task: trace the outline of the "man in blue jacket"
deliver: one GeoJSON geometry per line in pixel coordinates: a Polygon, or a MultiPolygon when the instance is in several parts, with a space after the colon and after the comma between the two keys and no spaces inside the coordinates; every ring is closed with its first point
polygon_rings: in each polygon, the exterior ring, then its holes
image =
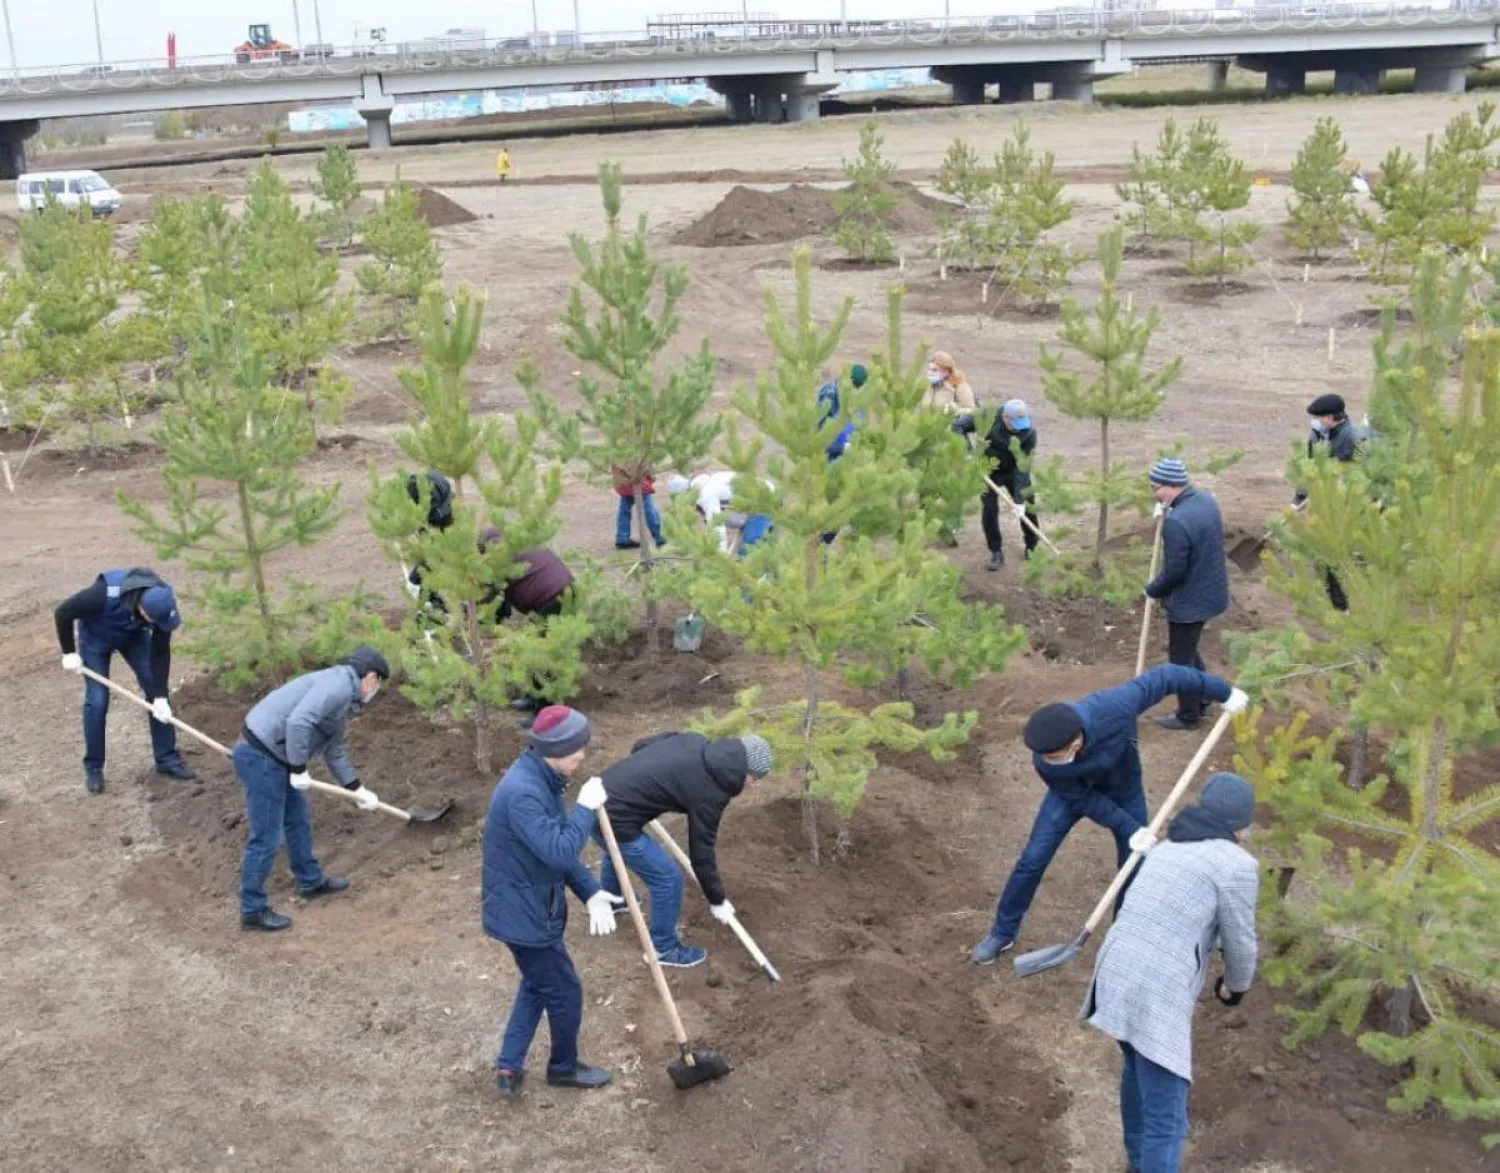
{"type": "Polygon", "coordinates": [[[567,706],[544,707],[531,726],[528,746],[497,784],[488,810],[483,837],[482,921],[485,934],[507,945],[522,973],[497,1061],[497,1089],[505,1096],[521,1094],[527,1053],[544,1012],[549,1022],[552,1043],[546,1081],[554,1087],[597,1088],[610,1084],[613,1074],[581,1060],[577,1051],[583,1004],[582,987],[564,942],[567,914],[565,886],[587,907],[593,936],[615,931],[614,906],[622,901],[605,892],[579,858],[606,797],[603,781],[596,777],[586,781],[571,812],[564,809],[563,796],[569,778],[580,767],[592,734],[588,718],[567,706]]]}
{"type": "MultiPolygon", "coordinates": [[[[1165,513],[1162,531],[1162,555],[1160,572],[1144,589],[1150,599],[1162,600],[1168,621],[1168,661],[1173,664],[1206,670],[1199,649],[1204,623],[1226,612],[1230,601],[1221,512],[1212,495],[1191,485],[1185,465],[1178,459],[1165,458],[1158,461],[1148,474],[1158,510],[1165,513]]],[[[1180,692],[1176,714],[1154,718],[1158,725],[1173,730],[1195,729],[1209,707],[1206,698],[1180,692]]]]}
{"type": "MultiPolygon", "coordinates": [[[[818,422],[820,429],[825,423],[844,421],[837,434],[827,447],[826,451],[830,463],[843,455],[856,430],[856,424],[853,418],[844,417],[839,389],[839,379],[834,379],[820,387],[816,397],[820,415],[818,422]]],[[[856,363],[849,368],[849,381],[854,389],[861,389],[869,379],[865,365],[856,363]]]]}
{"type": "Polygon", "coordinates": [[[1223,702],[1228,712],[1242,712],[1249,701],[1245,693],[1219,678],[1191,668],[1163,664],[1120,686],[1096,692],[1076,702],[1048,704],[1032,714],[1024,730],[1025,745],[1033,752],[1033,766],[1048,788],[1027,842],[1003,890],[991,930],[971,951],[971,961],[986,966],[1013,947],[1022,921],[1051,860],[1076,822],[1085,817],[1113,832],[1119,865],[1135,850],[1148,851],[1152,843],[1138,747],[1137,719],[1169,695],[1186,693],[1223,702]]]}
{"type": "MultiPolygon", "coordinates": [[[[54,619],[64,669],[81,674],[83,667],[109,678],[112,655],[118,651],[130,666],[151,708],[150,735],[158,774],[188,781],[197,776],[184,762],[177,746],[168,689],[171,635],[182,623],[173,588],[147,567],[105,571],[90,586],[69,597],[55,608],[54,619]]],[[[90,679],[85,684],[83,712],[85,786],[90,794],[103,793],[107,717],[110,695],[106,686],[90,679]]]]}

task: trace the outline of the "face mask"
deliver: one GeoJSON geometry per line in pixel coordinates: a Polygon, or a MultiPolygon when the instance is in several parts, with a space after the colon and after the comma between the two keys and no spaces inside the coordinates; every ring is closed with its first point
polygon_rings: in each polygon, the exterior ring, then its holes
{"type": "Polygon", "coordinates": [[[363,700],[363,705],[368,705],[373,701],[380,691],[380,685],[377,681],[377,683],[367,696],[363,700]]]}
{"type": "Polygon", "coordinates": [[[935,388],[943,383],[945,377],[942,373],[930,368],[928,369],[927,376],[930,386],[935,388]]]}
{"type": "Polygon", "coordinates": [[[1078,755],[1076,750],[1070,753],[1068,757],[1060,759],[1055,759],[1044,755],[1044,759],[1049,765],[1060,766],[1071,765],[1076,759],[1078,755]]]}
{"type": "Polygon", "coordinates": [[[1328,425],[1321,419],[1314,419],[1311,426],[1313,431],[1320,435],[1326,435],[1328,432],[1328,425]]]}

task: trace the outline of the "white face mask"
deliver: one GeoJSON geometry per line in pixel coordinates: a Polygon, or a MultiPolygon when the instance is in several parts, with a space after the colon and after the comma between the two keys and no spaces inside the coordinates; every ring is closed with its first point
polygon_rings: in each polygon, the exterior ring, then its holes
{"type": "Polygon", "coordinates": [[[935,388],[943,383],[945,378],[944,374],[930,367],[927,372],[927,376],[930,386],[935,388]]]}
{"type": "Polygon", "coordinates": [[[1055,759],[1044,756],[1044,760],[1050,765],[1059,766],[1063,766],[1071,764],[1075,761],[1079,752],[1075,749],[1066,758],[1060,759],[1055,759]]]}
{"type": "Polygon", "coordinates": [[[380,691],[380,683],[377,679],[377,681],[367,694],[362,697],[362,704],[369,705],[380,691]]]}
{"type": "Polygon", "coordinates": [[[1326,423],[1321,419],[1314,419],[1312,422],[1312,430],[1320,435],[1326,435],[1329,429],[1326,423]]]}

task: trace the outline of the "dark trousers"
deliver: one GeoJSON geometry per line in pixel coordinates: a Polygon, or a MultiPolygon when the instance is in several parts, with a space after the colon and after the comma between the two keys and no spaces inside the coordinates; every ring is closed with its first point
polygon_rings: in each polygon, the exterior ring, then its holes
{"type": "MultiPolygon", "coordinates": [[[[999,900],[991,934],[1006,940],[1014,940],[1049,864],[1072,828],[1083,816],[1049,788],[1036,817],[1029,838],[1009,877],[999,900]]],[[[1138,783],[1105,789],[1103,793],[1144,825],[1150,821],[1143,789],[1138,783]]],[[[1122,865],[1131,853],[1127,837],[1115,834],[1118,864],[1122,865]]]]}
{"type": "MultiPolygon", "coordinates": [[[[1194,668],[1200,671],[1206,671],[1206,666],[1199,651],[1199,644],[1204,626],[1203,622],[1182,623],[1168,620],[1168,660],[1170,664],[1194,668]]],[[[1196,724],[1209,709],[1211,702],[1200,696],[1184,692],[1178,694],[1177,717],[1186,724],[1196,724]]]]}
{"type": "Polygon", "coordinates": [[[1341,612],[1347,612],[1349,608],[1348,599],[1337,576],[1330,570],[1325,570],[1324,574],[1327,594],[1332,605],[1341,612]]]}
{"type": "Polygon", "coordinates": [[[232,763],[244,789],[249,828],[242,870],[240,907],[242,915],[251,915],[268,909],[266,886],[281,846],[285,843],[291,869],[300,889],[305,891],[320,886],[325,878],[322,867],[314,852],[309,806],[305,794],[291,787],[287,766],[240,739],[232,753],[232,763]]]}
{"type": "Polygon", "coordinates": [[[1191,1085],[1188,1081],[1139,1054],[1128,1044],[1120,1042],[1123,1058],[1120,1103],[1125,1148],[1131,1173],[1180,1173],[1182,1153],[1189,1130],[1188,1099],[1191,1085]]]}
{"type": "MultiPolygon", "coordinates": [[[[100,676],[109,677],[112,655],[118,651],[130,666],[144,694],[151,696],[151,633],[144,630],[121,646],[114,646],[89,634],[86,628],[79,631],[78,652],[85,666],[100,676]]],[[[85,751],[83,763],[87,772],[102,771],[105,761],[107,716],[110,703],[110,691],[102,684],[85,677],[83,712],[85,751]]],[[[181,763],[174,726],[158,722],[152,717],[149,722],[154,759],[158,768],[169,768],[181,763]]]]}
{"type": "Polygon", "coordinates": [[[581,1025],[583,1002],[582,986],[562,939],[549,945],[534,947],[506,943],[520,971],[521,976],[497,1061],[498,1068],[518,1073],[524,1071],[527,1052],[544,1013],[548,1019],[551,1037],[551,1053],[548,1065],[548,1073],[559,1074],[573,1071],[578,1062],[578,1035],[581,1025]]]}
{"type": "MultiPolygon", "coordinates": [[[[995,492],[987,489],[981,496],[981,523],[989,552],[994,553],[1003,550],[1002,532],[999,523],[1000,496],[995,492]]],[[[1026,516],[1034,528],[1022,526],[1024,548],[1028,558],[1039,543],[1039,539],[1035,529],[1039,529],[1039,521],[1031,501],[1027,500],[1026,516]]],[[[1013,497],[1008,497],[1007,506],[1013,503],[1013,497]]]]}

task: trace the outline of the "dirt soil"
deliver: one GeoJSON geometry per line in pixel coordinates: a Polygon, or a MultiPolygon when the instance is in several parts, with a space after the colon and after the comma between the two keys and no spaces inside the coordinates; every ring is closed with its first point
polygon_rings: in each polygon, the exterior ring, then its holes
{"type": "MultiPolygon", "coordinates": [[[[920,724],[957,709],[979,714],[974,738],[948,763],[900,754],[881,762],[839,856],[814,869],[803,851],[795,778],[774,776],[732,805],[720,838],[721,867],[733,901],[786,980],[771,986],[690,892],[682,933],[711,951],[708,966],[670,974],[691,1037],[730,1058],[730,1077],[684,1094],[670,1086],[671,1033],[629,930],[591,939],[576,907],[568,939],[586,989],[583,1053],[617,1072],[610,1091],[582,1097],[533,1081],[520,1104],[496,1098],[491,1064],[517,979],[508,953],[480,931],[478,837],[494,776],[522,745],[509,713],[500,714],[490,775],[473,766],[471,726],[426,720],[392,687],[350,727],[351,751],[365,781],[395,804],[456,803],[442,824],[415,828],[314,797],[316,847],[327,868],[352,880],[346,897],[303,904],[280,868],[271,895],[296,928],[273,938],[240,934],[234,904],[244,827],[238,783],[213,752],[184,743],[201,781],[171,784],[152,773],[146,721],[125,703],[111,714],[107,793],[90,798],[81,785],[78,682],[60,672],[50,609],[104,568],[151,562],[118,506],[118,494],[161,504],[161,454],[149,446],[83,454],[47,434],[0,505],[0,651],[10,686],[0,692],[0,1022],[0,1169],[24,1171],[292,1170],[598,1170],[673,1173],[688,1164],[744,1173],[1114,1173],[1121,1168],[1115,1044],[1076,1022],[1091,957],[1031,980],[966,964],[1034,816],[1041,791],[1018,733],[1032,707],[1121,681],[1133,670],[1139,611],[1047,597],[1024,583],[1016,527],[1004,518],[1008,566],[992,574],[975,516],[953,551],[969,597],[1001,605],[1031,636],[1006,672],[958,692],[916,673],[910,690],[920,724]]],[[[603,226],[592,175],[601,158],[627,159],[626,216],[649,212],[653,246],[692,273],[674,356],[710,337],[719,372],[716,407],[766,364],[761,290],[790,293],[786,240],[825,233],[787,210],[744,212],[738,232],[764,234],[736,249],[676,244],[679,233],[716,215],[746,174],[822,179],[857,147],[857,123],[832,122],[510,141],[522,184],[492,183],[492,148],[431,147],[361,155],[367,184],[401,172],[466,213],[440,229],[450,285],[466,280],[489,294],[484,333],[470,379],[475,404],[502,417],[525,404],[513,371],[529,358],[561,403],[575,404],[574,360],[557,345],[557,319],[576,269],[565,232],[603,226]]],[[[1129,258],[1123,278],[1139,304],[1163,307],[1160,353],[1185,355],[1185,373],[1156,421],[1112,431],[1113,457],[1145,466],[1162,448],[1245,452],[1241,462],[1211,482],[1233,540],[1256,534],[1289,497],[1282,470],[1313,394],[1336,389],[1361,411],[1370,386],[1370,288],[1339,260],[1307,268],[1279,237],[1286,191],[1257,187],[1248,212],[1268,227],[1236,297],[1185,301],[1169,257],[1129,258]]],[[[1336,1034],[1291,1054],[1275,992],[1260,984],[1234,1012],[1205,999],[1196,1020],[1191,1173],[1498,1173],[1500,1155],[1479,1148],[1481,1127],[1385,1110],[1399,1078],[1336,1034]]],[[[996,318],[937,301],[928,227],[902,233],[903,271],[819,270],[814,279],[821,313],[851,293],[857,306],[833,367],[884,348],[886,284],[908,283],[907,337],[952,351],[984,402],[1027,398],[1046,455],[1097,464],[1097,430],[1062,416],[1039,394],[1037,343],[1055,341],[1055,317],[996,318]]],[[[393,437],[414,409],[393,374],[417,357],[409,345],[381,345],[341,356],[356,391],[341,431],[306,466],[310,484],[338,488],[345,519],[314,548],[278,552],[270,568],[340,593],[361,584],[402,606],[399,580],[363,519],[369,472],[405,466],[393,437]]],[[[595,721],[590,767],[614,761],[644,734],[678,727],[751,685],[790,696],[795,677],[710,630],[699,653],[648,658],[639,638],[595,654],[578,703],[595,721]]],[[[1335,112],[1359,158],[1412,147],[1471,98],[1432,96],[1277,103],[1217,111],[1233,148],[1258,168],[1283,170],[1318,116],[1335,112]]],[[[1038,105],[1027,113],[1039,149],[1055,151],[1079,210],[1064,239],[1084,252],[1119,211],[1111,177],[1164,114],[1038,105]]],[[[1108,833],[1085,824],[1064,845],[1026,921],[1023,949],[1071,939],[1113,873],[1108,833]]],[[[888,154],[929,178],[955,134],[993,152],[1012,127],[1013,107],[882,114],[888,154]]],[[[557,548],[624,580],[631,561],[613,550],[610,489],[568,476],[557,548]]],[[[173,663],[175,711],[221,740],[232,740],[254,695],[225,696],[182,654],[173,663]]],[[[1289,620],[1252,562],[1231,570],[1232,611],[1208,630],[1203,654],[1224,669],[1223,632],[1289,620]]],[[[1149,798],[1159,802],[1197,745],[1143,721],[1140,738],[1149,798]]],[[[242,191],[248,172],[152,171],[153,191],[242,191]]],[[[1088,302],[1099,275],[1083,264],[1071,291],[1088,302]]],[[[307,182],[311,160],[278,160],[292,182],[307,182]]],[[[1493,754],[1466,768],[1474,786],[1494,775],[1493,754]]],[[[802,185],[798,199],[827,208],[828,190],[802,185]]],[[[1127,516],[1111,528],[1125,542],[1145,524],[1127,516]]],[[[182,565],[158,565],[175,582],[193,581],[182,565]]],[[[837,251],[814,238],[818,262],[837,251]]]]}
{"type": "MultiPolygon", "coordinates": [[[[697,247],[725,247],[784,242],[832,232],[840,219],[833,203],[836,191],[807,184],[796,184],[780,190],[768,191],[737,184],[711,211],[675,235],[673,243],[697,247]]],[[[891,185],[897,199],[889,220],[892,231],[898,233],[930,232],[936,225],[938,216],[951,205],[921,191],[911,184],[899,181],[891,185]]]]}
{"type": "Polygon", "coordinates": [[[422,186],[417,189],[418,193],[418,211],[428,222],[432,228],[441,228],[459,224],[469,223],[477,218],[474,214],[455,201],[430,187],[422,186]]]}

